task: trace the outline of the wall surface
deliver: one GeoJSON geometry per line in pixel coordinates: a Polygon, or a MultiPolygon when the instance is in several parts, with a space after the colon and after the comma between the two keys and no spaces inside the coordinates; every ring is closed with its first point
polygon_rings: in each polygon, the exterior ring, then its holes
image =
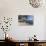
{"type": "MultiPolygon", "coordinates": [[[[35,34],[37,35],[37,39],[39,39],[39,40],[44,40],[45,39],[45,35],[46,33],[45,33],[45,28],[44,27],[45,27],[45,15],[46,15],[46,8],[44,8],[44,6],[39,8],[34,8],[30,5],[28,0],[0,0],[0,19],[1,19],[1,17],[7,16],[6,17],[12,17],[14,19],[12,20],[13,22],[12,22],[12,25],[10,31],[8,31],[9,34],[12,35],[11,37],[13,36],[14,37],[14,40],[16,38],[16,40],[26,40],[29,39],[29,37],[32,37],[35,34]],[[18,25],[18,15],[33,15],[34,16],[34,25],[33,26],[20,26],[18,25]],[[44,33],[45,33],[45,34],[44,33]]],[[[0,36],[0,39],[4,39],[4,37],[0,36]]],[[[2,35],[2,31],[0,31],[0,35],[2,35]]]]}

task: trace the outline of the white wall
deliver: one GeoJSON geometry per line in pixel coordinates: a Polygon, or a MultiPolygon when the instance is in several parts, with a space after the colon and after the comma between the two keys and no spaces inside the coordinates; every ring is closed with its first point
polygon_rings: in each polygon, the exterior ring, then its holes
{"type": "Polygon", "coordinates": [[[14,18],[12,27],[11,31],[12,29],[12,33],[10,30],[10,33],[18,39],[21,40],[25,40],[23,39],[27,40],[30,36],[31,38],[35,33],[37,36],[37,38],[41,40],[44,39],[44,16],[36,16],[35,14],[34,19],[34,25],[32,26],[18,26],[18,24],[16,23],[18,23],[16,19],[14,18]],[[17,22],[14,22],[15,21],[17,22]]]}
{"type": "MultiPolygon", "coordinates": [[[[0,16],[3,16],[1,17],[5,16],[8,17],[6,16],[11,17],[13,17],[13,20],[11,30],[10,29],[9,33],[18,40],[26,40],[30,37],[31,37],[35,34],[36,34],[38,39],[40,40],[44,40],[45,38],[44,32],[45,28],[44,29],[45,25],[45,20],[44,22],[45,18],[44,20],[46,13],[46,8],[42,7],[38,8],[35,8],[31,7],[28,0],[0,0],[0,16]],[[33,15],[34,17],[34,25],[32,26],[19,26],[18,23],[18,15],[33,15]]],[[[0,39],[2,39],[2,35],[1,38],[0,39]]]]}
{"type": "Polygon", "coordinates": [[[45,21],[44,19],[45,23],[44,26],[45,24],[44,33],[44,39],[46,39],[46,15],[45,17],[45,21]]]}

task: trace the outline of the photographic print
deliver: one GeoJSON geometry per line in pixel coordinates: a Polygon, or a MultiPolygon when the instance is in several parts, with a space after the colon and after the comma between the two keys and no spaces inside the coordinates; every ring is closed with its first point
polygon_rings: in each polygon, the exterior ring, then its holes
{"type": "Polygon", "coordinates": [[[34,17],[31,15],[19,15],[18,17],[18,21],[19,25],[33,25],[33,21],[34,17]]]}

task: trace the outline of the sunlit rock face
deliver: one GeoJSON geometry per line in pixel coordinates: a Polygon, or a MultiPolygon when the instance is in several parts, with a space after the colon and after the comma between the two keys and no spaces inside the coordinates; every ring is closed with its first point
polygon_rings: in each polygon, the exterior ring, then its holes
{"type": "Polygon", "coordinates": [[[36,8],[40,7],[41,3],[42,5],[42,0],[29,0],[29,2],[32,6],[32,7],[36,8]]]}

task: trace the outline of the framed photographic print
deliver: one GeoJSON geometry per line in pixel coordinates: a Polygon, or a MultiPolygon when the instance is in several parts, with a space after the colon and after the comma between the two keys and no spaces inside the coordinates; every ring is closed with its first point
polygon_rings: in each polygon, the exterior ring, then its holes
{"type": "Polygon", "coordinates": [[[30,15],[18,15],[18,21],[19,25],[33,25],[34,21],[34,16],[30,15]]]}

